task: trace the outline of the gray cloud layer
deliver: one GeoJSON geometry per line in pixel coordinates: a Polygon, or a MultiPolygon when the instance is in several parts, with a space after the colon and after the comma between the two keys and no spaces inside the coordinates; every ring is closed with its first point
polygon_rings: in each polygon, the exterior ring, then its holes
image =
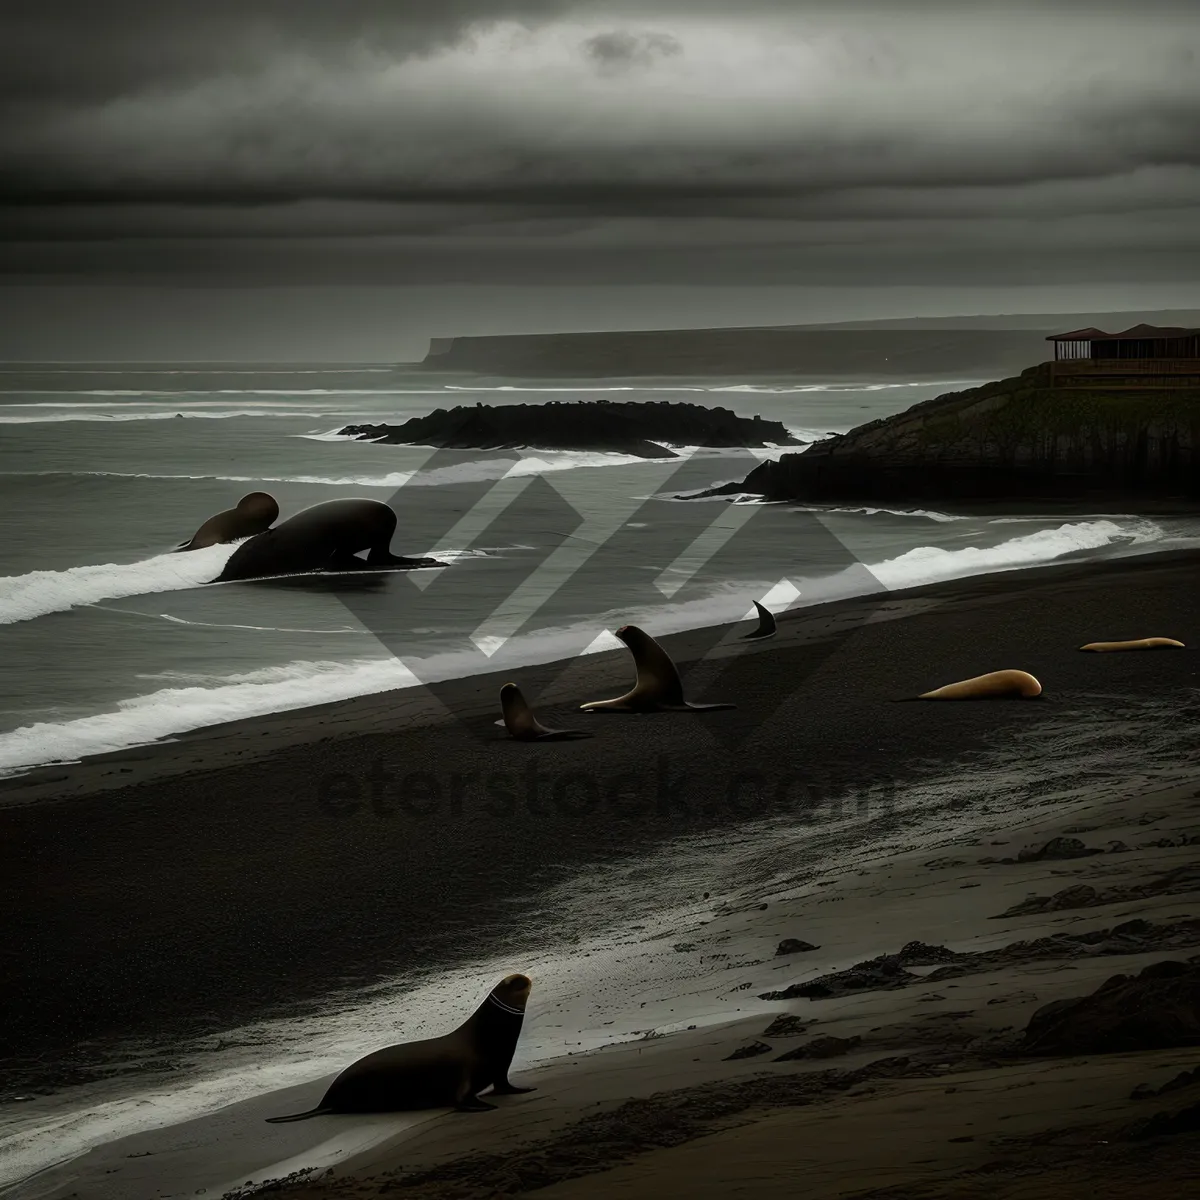
{"type": "Polygon", "coordinates": [[[382,238],[397,261],[416,262],[432,241],[484,259],[549,248],[593,262],[626,250],[675,272],[689,253],[774,268],[841,254],[846,262],[920,257],[921,249],[989,259],[1014,244],[1082,255],[1088,248],[1200,253],[1200,5],[1189,3],[902,4],[773,2],[502,0],[111,0],[10,0],[0,14],[0,191],[7,248],[0,269],[36,271],[55,257],[38,243],[111,238],[330,237],[382,238]]]}

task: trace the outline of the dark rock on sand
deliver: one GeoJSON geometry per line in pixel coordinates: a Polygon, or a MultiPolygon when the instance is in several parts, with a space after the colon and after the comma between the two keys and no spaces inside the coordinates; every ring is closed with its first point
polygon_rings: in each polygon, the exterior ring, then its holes
{"type": "Polygon", "coordinates": [[[762,1037],[776,1038],[801,1035],[810,1027],[793,1014],[782,1014],[774,1019],[763,1033],[762,1037]]]}
{"type": "Polygon", "coordinates": [[[991,919],[999,919],[1026,914],[1090,906],[1099,902],[1099,894],[1096,889],[1088,885],[1074,885],[1047,897],[1031,897],[1013,906],[991,919]]]}
{"type": "Polygon", "coordinates": [[[859,1045],[862,1039],[857,1035],[846,1038],[826,1035],[777,1056],[773,1061],[778,1062],[806,1059],[826,1059],[843,1055],[859,1045]]]}
{"type": "Polygon", "coordinates": [[[1148,966],[1138,976],[1114,975],[1092,995],[1053,1002],[1034,1012],[1025,1031],[1022,1048],[1027,1053],[1061,1055],[1128,1052],[1200,1044],[1200,965],[1169,960],[1148,966]]]}
{"type": "Polygon", "coordinates": [[[783,990],[761,994],[759,998],[773,1000],[799,998],[817,999],[866,990],[888,990],[906,986],[921,978],[904,968],[957,961],[960,956],[944,947],[914,941],[905,945],[898,954],[880,956],[842,971],[825,975],[806,983],[793,985],[783,990]]]}
{"type": "Polygon", "coordinates": [[[797,953],[814,951],[821,947],[798,939],[788,938],[780,942],[775,952],[776,957],[797,953]]]}
{"type": "Polygon", "coordinates": [[[1186,949],[1200,944],[1200,919],[1158,925],[1142,919],[1134,919],[1109,928],[1078,933],[1061,933],[1037,939],[1018,941],[991,951],[962,953],[918,942],[909,942],[898,954],[884,955],[782,990],[759,994],[760,999],[779,1000],[798,998],[820,999],[869,990],[893,990],[919,982],[934,983],[974,973],[1036,961],[1186,949]],[[941,964],[930,973],[921,976],[905,968],[941,964]]]}
{"type": "Polygon", "coordinates": [[[1172,1136],[1184,1133],[1192,1133],[1200,1131],[1200,1102],[1173,1113],[1160,1112],[1146,1120],[1135,1123],[1124,1131],[1122,1140],[1142,1140],[1155,1137],[1172,1136]]]}
{"type": "Polygon", "coordinates": [[[1035,850],[1026,849],[1019,852],[1017,858],[1019,862],[1026,862],[1050,860],[1060,860],[1091,856],[1103,853],[1100,849],[1086,847],[1083,842],[1076,838],[1066,837],[1057,837],[1052,839],[1039,849],[1035,850]]]}
{"type": "Polygon", "coordinates": [[[1165,1094],[1195,1085],[1200,1085],[1200,1066],[1191,1070],[1185,1070],[1157,1088],[1153,1088],[1146,1084],[1140,1084],[1131,1092],[1130,1099],[1136,1100],[1161,1096],[1165,1094]]]}
{"type": "Polygon", "coordinates": [[[755,1041],[739,1048],[726,1057],[724,1061],[734,1061],[758,1056],[771,1052],[771,1047],[765,1043],[759,1041],[755,1041]]]}
{"type": "Polygon", "coordinates": [[[1098,890],[1087,885],[1073,885],[1049,897],[1030,897],[991,919],[998,919],[1031,913],[1094,906],[1128,901],[1161,895],[1195,891],[1200,885],[1200,863],[1183,865],[1155,879],[1132,885],[1120,885],[1098,890]]]}
{"type": "Polygon", "coordinates": [[[378,442],[469,449],[508,449],[587,450],[624,453],[646,458],[678,458],[665,444],[731,447],[758,447],[801,444],[781,422],[740,416],[727,409],[682,402],[596,400],[491,406],[481,404],[436,410],[398,425],[351,425],[340,429],[340,435],[378,442]]]}

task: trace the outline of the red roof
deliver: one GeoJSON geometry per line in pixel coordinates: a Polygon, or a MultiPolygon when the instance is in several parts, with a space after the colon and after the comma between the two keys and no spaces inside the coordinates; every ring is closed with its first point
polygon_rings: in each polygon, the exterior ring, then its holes
{"type": "Polygon", "coordinates": [[[1050,336],[1045,340],[1056,341],[1178,339],[1200,336],[1200,329],[1176,327],[1156,327],[1146,324],[1140,324],[1118,333],[1107,333],[1093,327],[1050,336]]]}

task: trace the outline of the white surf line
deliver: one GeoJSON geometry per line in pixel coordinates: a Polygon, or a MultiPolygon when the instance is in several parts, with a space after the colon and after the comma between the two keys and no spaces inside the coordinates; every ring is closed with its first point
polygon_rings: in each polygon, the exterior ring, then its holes
{"type": "Polygon", "coordinates": [[[154,614],[122,609],[99,604],[88,604],[81,606],[143,619],[155,620],[160,619],[184,625],[239,630],[273,632],[289,632],[323,634],[327,633],[334,634],[362,632],[352,627],[341,627],[334,629],[311,629],[284,627],[264,627],[249,625],[214,623],[188,620],[164,613],[154,614]]]}
{"type": "MultiPolygon", "coordinates": [[[[446,553],[457,546],[469,546],[499,518],[536,478],[535,474],[521,475],[504,474],[479,500],[427,553],[433,557],[446,553]]],[[[413,572],[409,577],[414,585],[424,592],[440,572],[413,572]]]]}

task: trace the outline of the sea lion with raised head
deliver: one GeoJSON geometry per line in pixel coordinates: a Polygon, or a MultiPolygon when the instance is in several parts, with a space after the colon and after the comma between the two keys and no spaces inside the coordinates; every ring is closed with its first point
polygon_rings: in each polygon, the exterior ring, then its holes
{"type": "Polygon", "coordinates": [[[195,550],[218,544],[231,542],[250,537],[269,529],[279,515],[278,503],[270,494],[263,492],[253,492],[242,497],[234,508],[218,513],[204,522],[190,540],[176,547],[177,551],[195,550]]]}
{"type": "Polygon", "coordinates": [[[777,630],[775,616],[760,602],[754,600],[754,605],[758,615],[759,622],[756,629],[744,635],[741,640],[759,640],[773,637],[777,630]]]}
{"type": "Polygon", "coordinates": [[[1042,687],[1039,681],[1028,672],[1010,669],[996,671],[947,685],[914,698],[920,700],[969,700],[1014,698],[1031,699],[1041,697],[1042,687]]]}
{"type": "Polygon", "coordinates": [[[507,682],[501,689],[500,696],[503,718],[498,724],[503,724],[514,740],[529,741],[566,740],[592,737],[593,733],[571,729],[551,729],[541,724],[516,684],[507,682]]]}
{"type": "Polygon", "coordinates": [[[633,656],[636,669],[636,685],[626,694],[611,700],[590,702],[581,705],[581,711],[635,713],[675,711],[709,711],[731,709],[736,706],[728,703],[692,704],[684,699],[682,684],[677,670],[669,655],[652,637],[636,626],[626,624],[615,631],[615,636],[624,643],[633,656]]]}
{"type": "Polygon", "coordinates": [[[390,544],[397,525],[397,516],[388,504],[368,499],[341,499],[310,506],[273,528],[259,533],[237,547],[214,582],[262,578],[322,571],[339,572],[391,567],[408,569],[445,566],[433,558],[406,558],[390,553],[390,544]],[[363,550],[368,551],[366,561],[356,556],[363,550]]]}
{"type": "Polygon", "coordinates": [[[1111,652],[1141,650],[1180,648],[1185,648],[1184,643],[1174,639],[1162,637],[1151,637],[1133,640],[1089,643],[1078,648],[1082,651],[1093,652],[1111,652]]]}
{"type": "Polygon", "coordinates": [[[389,1112],[451,1106],[463,1112],[489,1111],[497,1106],[479,1100],[477,1094],[490,1086],[494,1095],[528,1093],[534,1088],[513,1086],[507,1076],[523,1024],[525,1010],[532,984],[526,975],[514,974],[504,977],[468,1019],[454,1031],[440,1037],[386,1047],[356,1061],[335,1078],[316,1107],[305,1112],[265,1119],[270,1123],[285,1123],[333,1113],[389,1112]]]}

